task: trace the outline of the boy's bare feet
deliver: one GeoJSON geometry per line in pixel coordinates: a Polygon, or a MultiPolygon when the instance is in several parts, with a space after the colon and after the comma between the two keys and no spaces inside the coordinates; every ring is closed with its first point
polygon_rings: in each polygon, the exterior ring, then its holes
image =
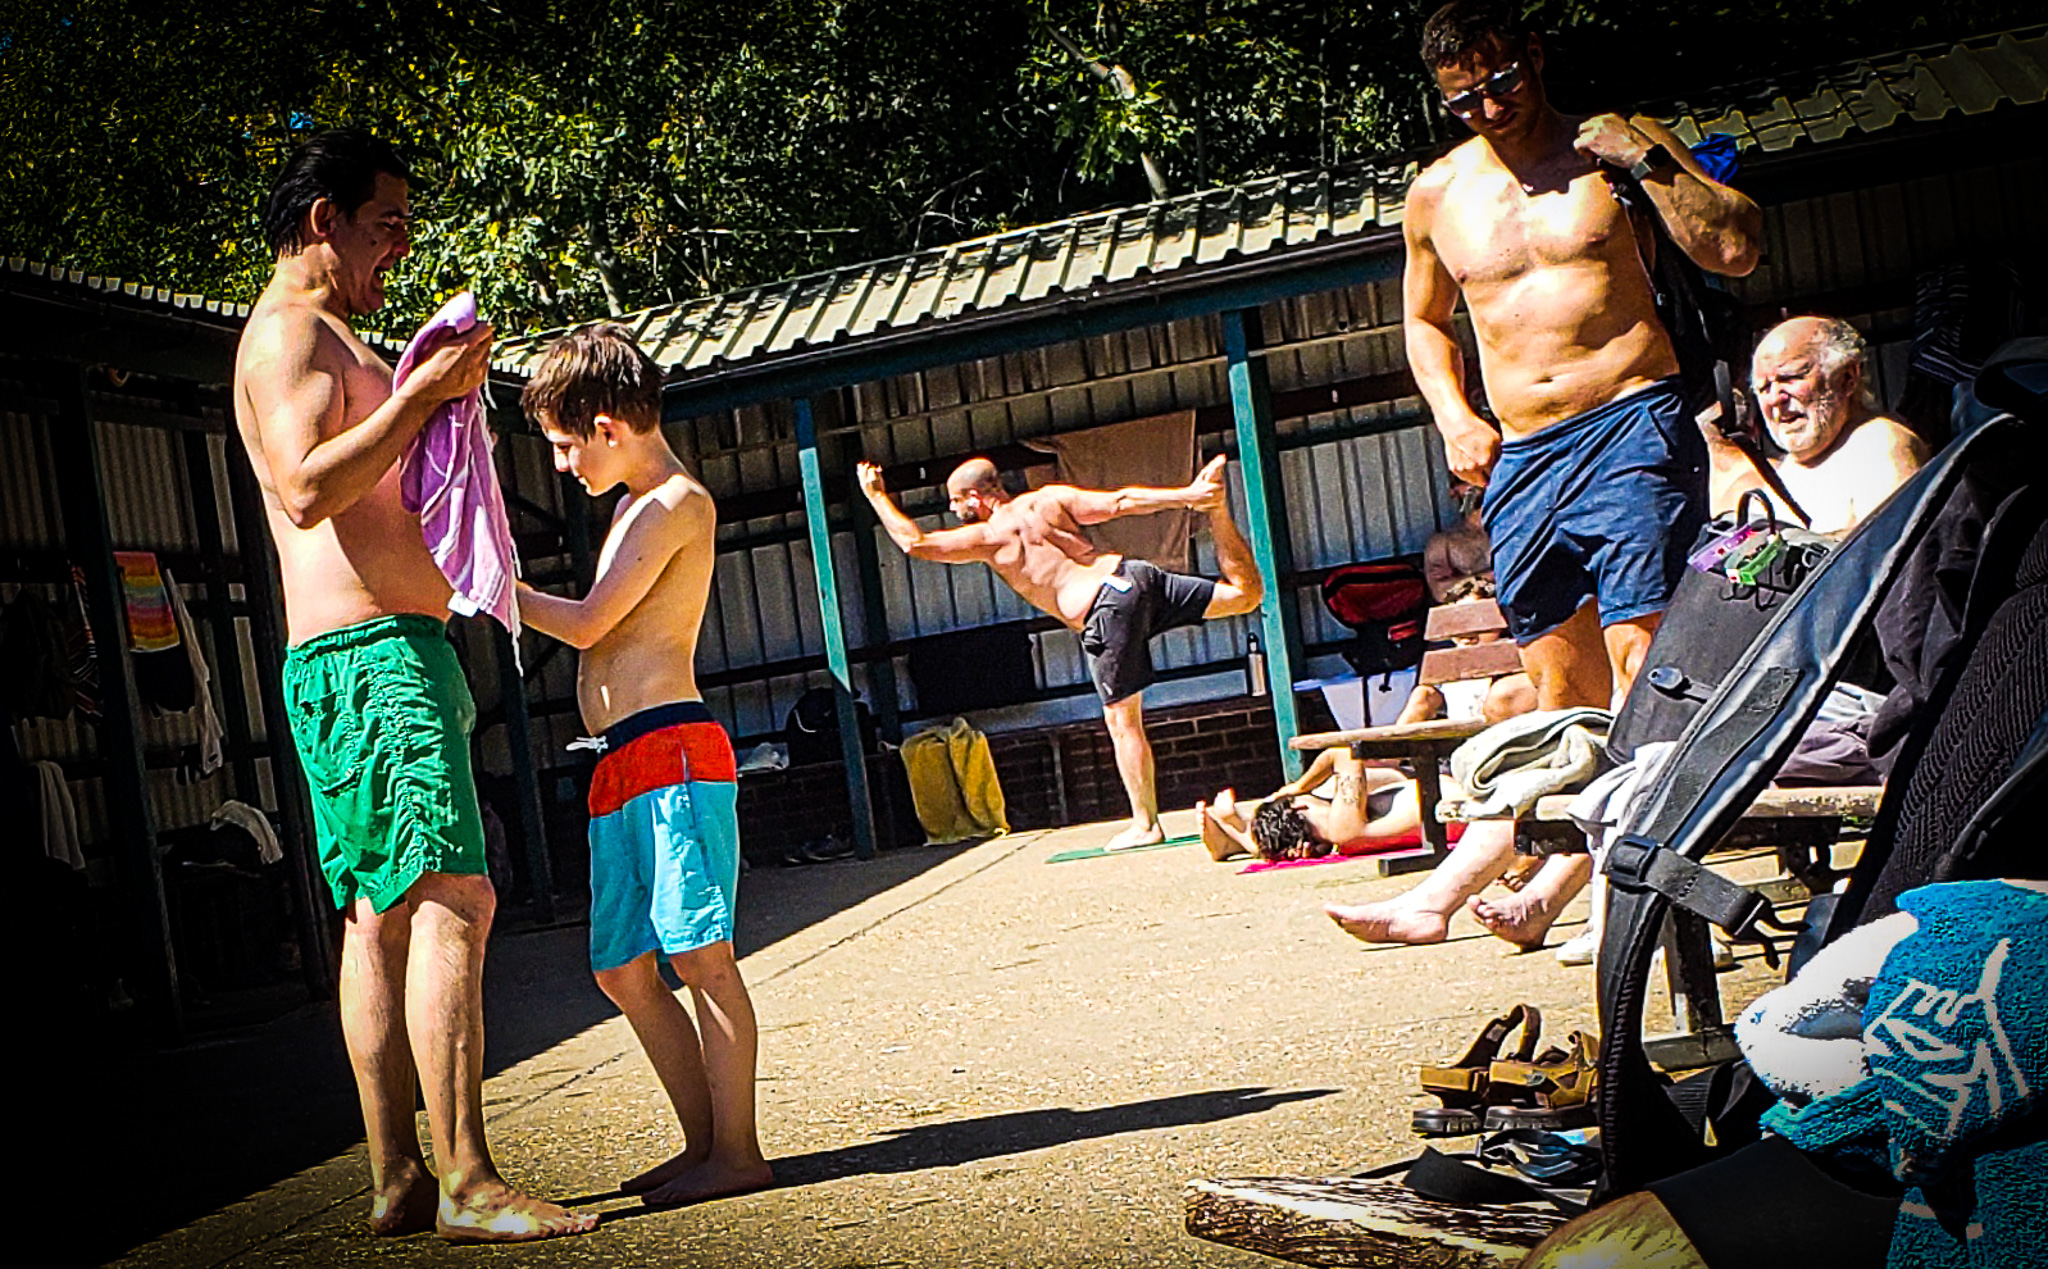
{"type": "Polygon", "coordinates": [[[1525,951],[1534,951],[1544,946],[1547,933],[1557,914],[1547,897],[1524,891],[1496,902],[1475,896],[1467,902],[1474,917],[1493,934],[1525,951]]]}
{"type": "Polygon", "coordinates": [[[458,1243],[511,1242],[532,1241],[587,1232],[599,1224],[598,1214],[575,1214],[556,1204],[519,1192],[500,1180],[475,1187],[460,1199],[444,1194],[440,1200],[436,1231],[442,1239],[458,1243]]]}
{"type": "Polygon", "coordinates": [[[705,1162],[708,1157],[708,1151],[697,1152],[687,1148],[668,1160],[621,1183],[619,1189],[624,1194],[643,1194],[659,1188],[691,1168],[705,1162]]]}
{"type": "Polygon", "coordinates": [[[642,1195],[643,1204],[653,1208],[676,1207],[758,1190],[771,1186],[774,1181],[772,1168],[765,1160],[738,1165],[709,1160],[682,1171],[662,1185],[642,1195]]]}
{"type": "Polygon", "coordinates": [[[1442,942],[1447,936],[1448,918],[1443,914],[1405,902],[1403,897],[1364,905],[1326,905],[1325,912],[1346,932],[1364,942],[1418,945],[1442,942]]]}
{"type": "Polygon", "coordinates": [[[1106,852],[1159,844],[1165,840],[1165,833],[1162,825],[1156,819],[1148,826],[1132,825],[1111,838],[1103,847],[1106,852]]]}
{"type": "Polygon", "coordinates": [[[386,1177],[384,1186],[373,1193],[372,1211],[369,1220],[372,1233],[379,1236],[399,1236],[423,1231],[434,1226],[438,1200],[438,1186],[432,1175],[417,1161],[407,1160],[386,1177]]]}

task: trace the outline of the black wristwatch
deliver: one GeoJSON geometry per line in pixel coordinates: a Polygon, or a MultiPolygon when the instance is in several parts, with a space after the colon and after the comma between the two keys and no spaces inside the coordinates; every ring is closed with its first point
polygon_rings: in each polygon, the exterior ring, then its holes
{"type": "Polygon", "coordinates": [[[1654,143],[1629,170],[1630,175],[1639,182],[1648,178],[1652,173],[1675,165],[1676,161],[1666,147],[1661,143],[1654,143]]]}

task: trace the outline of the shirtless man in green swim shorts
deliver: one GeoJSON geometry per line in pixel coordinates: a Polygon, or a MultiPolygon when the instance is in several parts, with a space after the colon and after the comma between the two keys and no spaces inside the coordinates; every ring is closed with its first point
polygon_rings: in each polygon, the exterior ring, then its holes
{"type": "Polygon", "coordinates": [[[451,590],[428,551],[418,520],[401,506],[398,460],[436,405],[474,391],[487,373],[491,330],[484,325],[435,352],[394,393],[390,368],[351,332],[349,321],[383,305],[383,275],[410,251],[407,167],[382,141],[350,130],[310,139],[286,163],[263,211],[264,234],[277,255],[272,277],[249,316],[238,351],[234,395],[237,428],[260,488],[282,575],[289,643],[284,672],[285,705],[312,797],[320,866],[345,917],[340,988],[342,1024],[365,1119],[371,1162],[372,1230],[386,1236],[433,1228],[450,1241],[523,1241],[588,1231],[598,1221],[518,1191],[501,1178],[483,1140],[481,966],[495,905],[467,748],[476,708],[443,631],[451,590]],[[424,1092],[439,1179],[427,1170],[415,1123],[416,1095],[424,1092]]]}

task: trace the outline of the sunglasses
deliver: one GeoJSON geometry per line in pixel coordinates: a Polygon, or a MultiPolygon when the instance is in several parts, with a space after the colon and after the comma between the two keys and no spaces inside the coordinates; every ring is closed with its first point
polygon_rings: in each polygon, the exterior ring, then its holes
{"type": "Polygon", "coordinates": [[[1490,97],[1498,102],[1520,86],[1523,75],[1518,61],[1510,64],[1470,89],[1444,99],[1445,106],[1452,113],[1462,118],[1478,114],[1483,107],[1483,99],[1490,97]]]}

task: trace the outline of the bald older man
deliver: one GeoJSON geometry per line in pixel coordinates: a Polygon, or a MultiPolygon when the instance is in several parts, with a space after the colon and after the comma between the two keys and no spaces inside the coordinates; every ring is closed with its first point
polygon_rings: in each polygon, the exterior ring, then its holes
{"type": "MultiPolygon", "coordinates": [[[[1816,532],[1838,535],[1851,531],[1927,460],[1923,444],[1906,426],[1880,412],[1872,387],[1867,344],[1852,325],[1836,318],[1798,316],[1768,331],[1753,354],[1751,378],[1766,430],[1784,455],[1771,459],[1775,471],[1816,532]]],[[[1715,435],[1709,435],[1715,511],[1732,510],[1745,490],[1766,488],[1764,480],[1738,448],[1715,435]]]]}
{"type": "Polygon", "coordinates": [[[1223,477],[1225,459],[1218,455],[1183,488],[1127,487],[1108,492],[1055,484],[1012,496],[1003,486],[993,462],[975,457],[958,466],[946,482],[950,508],[962,526],[927,532],[894,504],[875,463],[859,463],[858,481],[893,541],[911,557],[949,564],[986,563],[1025,600],[1080,634],[1131,810],[1131,824],[1105,845],[1113,851],[1157,843],[1165,838],[1158,816],[1154,758],[1142,722],[1142,691],[1154,678],[1148,641],[1156,633],[1253,610],[1264,592],[1251,551],[1230,519],[1223,477]],[[1085,536],[1085,527],[1121,517],[1171,509],[1198,510],[1207,515],[1223,577],[1218,581],[1167,572],[1147,562],[1100,550],[1085,536]]]}

